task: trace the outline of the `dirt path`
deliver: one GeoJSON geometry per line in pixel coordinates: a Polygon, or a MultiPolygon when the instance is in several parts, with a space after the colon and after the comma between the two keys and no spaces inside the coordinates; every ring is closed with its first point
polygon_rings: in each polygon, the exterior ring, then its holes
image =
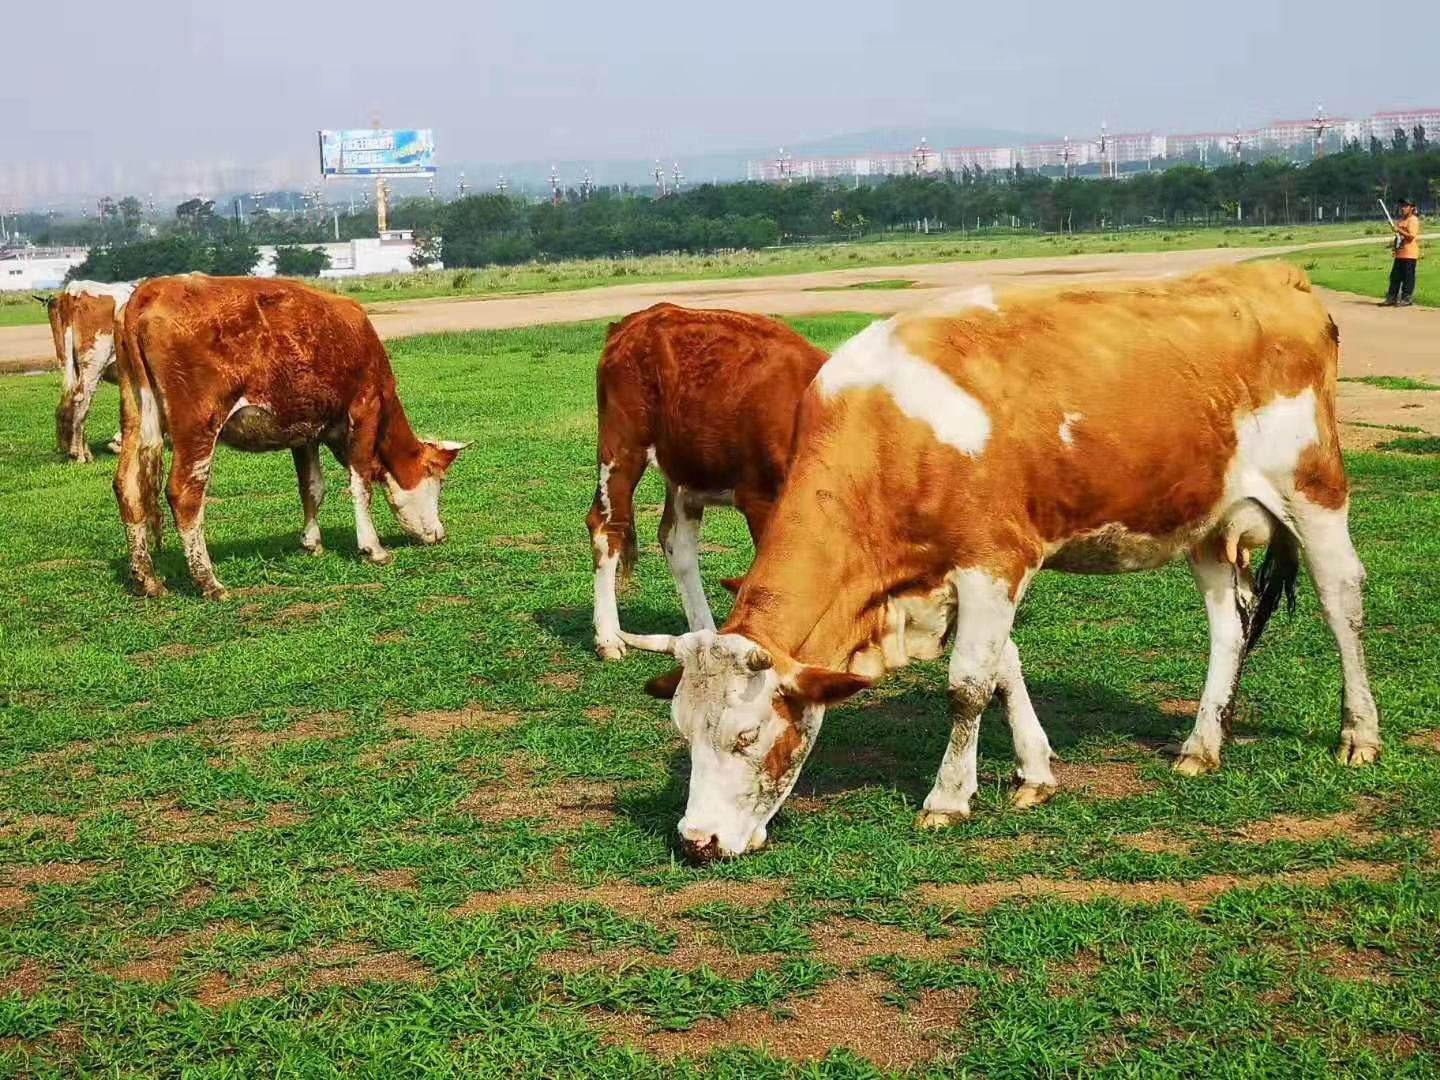
{"type": "MultiPolygon", "coordinates": [[[[750,279],[636,284],[511,297],[423,300],[376,304],[371,310],[373,322],[383,339],[450,331],[513,328],[537,324],[619,317],[665,299],[699,308],[724,307],[767,314],[793,316],[850,311],[889,314],[921,304],[943,292],[989,282],[998,284],[1051,283],[1073,278],[1089,281],[1155,277],[1317,246],[1340,246],[1327,243],[1264,249],[1236,248],[1160,253],[1133,253],[974,261],[830,271],[750,279]],[[847,289],[843,286],[900,278],[914,282],[909,289],[847,289]]],[[[1382,309],[1366,298],[1321,290],[1341,330],[1343,376],[1394,375],[1440,383],[1440,310],[1414,308],[1403,310],[1382,309]]],[[[1440,434],[1440,393],[1386,390],[1347,382],[1341,389],[1342,416],[1348,421],[1409,426],[1440,434]]],[[[0,371],[45,368],[54,364],[48,326],[0,328],[0,371]]],[[[1347,428],[1347,439],[1357,448],[1393,437],[1383,430],[1347,428]]],[[[1376,243],[1370,237],[1350,243],[1376,243]]]]}

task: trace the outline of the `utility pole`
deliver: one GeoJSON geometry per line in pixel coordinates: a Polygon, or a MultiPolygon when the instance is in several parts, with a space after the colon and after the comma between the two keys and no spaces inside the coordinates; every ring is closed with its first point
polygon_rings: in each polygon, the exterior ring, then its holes
{"type": "Polygon", "coordinates": [[[923,135],[912,152],[912,161],[915,175],[920,176],[930,171],[930,162],[935,152],[928,145],[928,138],[923,135]]]}
{"type": "Polygon", "coordinates": [[[1074,152],[1068,135],[1064,137],[1060,155],[1063,163],[1064,175],[1068,180],[1072,175],[1072,161],[1074,152]]]}
{"type": "MultiPolygon", "coordinates": [[[[388,202],[389,188],[385,177],[381,176],[376,178],[375,193],[377,220],[377,233],[382,234],[388,230],[388,202]]],[[[375,113],[372,117],[372,130],[380,131],[380,117],[375,113]]]]}
{"type": "Polygon", "coordinates": [[[1317,159],[1324,156],[1324,138],[1327,131],[1331,129],[1333,125],[1326,116],[1323,105],[1317,105],[1315,116],[1311,121],[1310,128],[1314,135],[1315,143],[1314,155],[1317,159]]]}
{"type": "Polygon", "coordinates": [[[792,158],[781,146],[775,163],[778,180],[782,183],[789,184],[792,179],[792,158]]]}
{"type": "Polygon", "coordinates": [[[586,167],[580,187],[580,191],[582,199],[588,200],[594,192],[594,186],[591,171],[586,167]]]}
{"type": "MultiPolygon", "coordinates": [[[[509,186],[509,182],[505,174],[501,173],[498,178],[497,187],[498,194],[503,197],[507,195],[509,186]]],[[[462,184],[463,182],[463,172],[462,174],[462,184]]]]}
{"type": "Polygon", "coordinates": [[[1114,160],[1114,148],[1108,134],[1107,122],[1102,121],[1097,145],[1100,159],[1101,179],[1113,179],[1116,175],[1118,162],[1114,160]]]}
{"type": "Polygon", "coordinates": [[[562,203],[561,189],[561,185],[556,166],[552,165],[552,168],[549,179],[552,191],[552,205],[558,206],[562,203]]]}
{"type": "Polygon", "coordinates": [[[457,182],[457,198],[462,199],[466,197],[468,187],[464,171],[459,171],[457,182]]]}
{"type": "Polygon", "coordinates": [[[666,195],[665,184],[665,175],[659,159],[657,157],[652,174],[656,184],[656,198],[662,198],[666,195]]]}
{"type": "Polygon", "coordinates": [[[678,194],[681,190],[684,181],[684,177],[680,170],[677,161],[672,166],[672,192],[678,194]]]}

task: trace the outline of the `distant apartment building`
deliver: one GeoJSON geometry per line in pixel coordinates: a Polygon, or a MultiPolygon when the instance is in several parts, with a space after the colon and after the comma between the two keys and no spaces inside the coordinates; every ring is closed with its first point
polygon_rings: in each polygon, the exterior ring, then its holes
{"type": "Polygon", "coordinates": [[[1167,136],[1149,132],[1112,134],[1107,136],[1107,153],[1111,160],[1119,164],[1146,162],[1166,157],[1167,136]]]}
{"type": "Polygon", "coordinates": [[[1008,170],[1013,168],[1016,156],[1015,151],[1007,147],[966,147],[938,151],[941,169],[956,172],[964,170],[988,172],[999,170],[1008,170]]]}
{"type": "Polygon", "coordinates": [[[1063,141],[1033,144],[1021,147],[1019,153],[1020,164],[1026,169],[1033,170],[1048,168],[1077,168],[1098,160],[1097,147],[1087,140],[1061,140],[1063,141]]]}
{"type": "Polygon", "coordinates": [[[1166,157],[1175,160],[1198,161],[1204,163],[1218,162],[1228,156],[1233,157],[1233,148],[1238,132],[1201,132],[1166,137],[1166,157]]]}
{"type": "Polygon", "coordinates": [[[1433,143],[1440,143],[1440,107],[1379,112],[1369,118],[1369,134],[1388,144],[1396,129],[1402,129],[1407,137],[1411,136],[1415,127],[1419,126],[1425,129],[1427,140],[1433,143]]]}

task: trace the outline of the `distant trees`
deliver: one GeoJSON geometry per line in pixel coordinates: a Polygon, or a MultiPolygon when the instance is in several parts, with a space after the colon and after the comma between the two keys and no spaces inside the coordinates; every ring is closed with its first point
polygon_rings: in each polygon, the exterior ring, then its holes
{"type": "Polygon", "coordinates": [[[122,244],[104,245],[92,249],[84,261],[71,269],[66,280],[129,281],[141,278],[197,271],[218,275],[242,275],[251,273],[259,259],[258,249],[244,236],[228,236],[209,241],[177,232],[162,237],[122,244]]]}
{"type": "Polygon", "coordinates": [[[330,255],[321,247],[308,248],[293,246],[277,246],[275,253],[274,267],[276,275],[292,277],[319,277],[322,270],[328,269],[331,264],[330,255]]]}

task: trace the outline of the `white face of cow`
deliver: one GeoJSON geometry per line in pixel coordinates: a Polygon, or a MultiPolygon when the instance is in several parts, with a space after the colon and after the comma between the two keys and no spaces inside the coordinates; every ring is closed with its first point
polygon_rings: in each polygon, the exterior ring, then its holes
{"type": "Polygon", "coordinates": [[[414,486],[406,489],[394,475],[387,472],[384,476],[387,499],[400,526],[409,536],[426,544],[434,544],[445,540],[445,531],[440,519],[440,496],[445,474],[460,450],[469,444],[463,443],[422,441],[422,479],[414,486]]]}
{"type": "Polygon", "coordinates": [[[682,675],[672,701],[672,719],[691,747],[691,777],[686,811],[678,826],[682,848],[690,858],[701,862],[758,849],[766,842],[768,823],[790,792],[818,734],[826,706],[870,685],[859,676],[794,665],[791,674],[781,675],[769,653],[745,636],[702,630],[677,637],[621,635],[634,647],[672,653],[682,665],[682,675]]]}

